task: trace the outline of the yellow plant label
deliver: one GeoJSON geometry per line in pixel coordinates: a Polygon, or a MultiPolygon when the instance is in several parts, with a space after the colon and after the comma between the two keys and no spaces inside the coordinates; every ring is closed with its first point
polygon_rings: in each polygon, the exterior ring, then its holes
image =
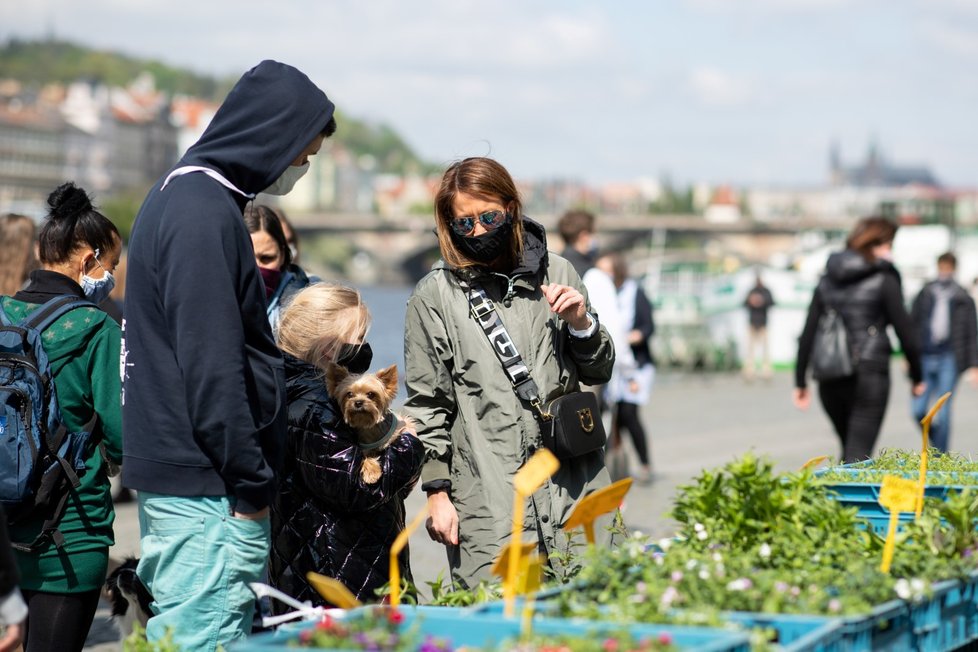
{"type": "Polygon", "coordinates": [[[883,478],[879,499],[880,504],[893,512],[915,511],[918,485],[916,481],[895,476],[888,475],[883,478]]]}
{"type": "Polygon", "coordinates": [[[519,579],[517,583],[517,593],[525,595],[539,590],[542,579],[543,567],[541,555],[534,553],[521,558],[519,579]]]}
{"type": "Polygon", "coordinates": [[[625,478],[598,490],[582,498],[572,512],[562,527],[566,531],[583,526],[589,543],[594,543],[593,524],[597,517],[617,509],[632,486],[633,478],[625,478]]]}
{"type": "Polygon", "coordinates": [[[361,606],[360,602],[339,580],[313,572],[307,572],[306,578],[317,592],[327,601],[339,608],[344,609],[356,608],[361,606]]]}
{"type": "Polygon", "coordinates": [[[803,464],[800,470],[804,471],[819,465],[824,462],[831,458],[827,455],[823,455],[812,458],[803,464]]]}
{"type": "Polygon", "coordinates": [[[560,464],[558,459],[547,448],[540,448],[519,470],[514,477],[514,486],[517,492],[524,497],[529,496],[542,486],[559,468],[560,464]]]}
{"type": "Polygon", "coordinates": [[[427,515],[428,511],[427,503],[423,508],[396,538],[391,547],[389,559],[389,566],[390,604],[395,607],[399,606],[400,600],[400,589],[401,577],[398,559],[398,555],[406,545],[411,534],[420,524],[427,515]]]}
{"type": "Polygon", "coordinates": [[[929,431],[932,420],[951,396],[951,392],[947,392],[939,398],[921,421],[922,427],[922,447],[917,498],[915,514],[917,518],[921,515],[924,500],[928,459],[929,437],[929,431]]]}
{"type": "MultiPolygon", "coordinates": [[[[503,548],[492,567],[491,573],[496,576],[503,578],[506,576],[508,570],[509,558],[512,545],[508,545],[503,548]]],[[[537,541],[527,541],[522,543],[520,552],[521,559],[528,557],[533,551],[537,549],[538,545],[537,541]]]]}

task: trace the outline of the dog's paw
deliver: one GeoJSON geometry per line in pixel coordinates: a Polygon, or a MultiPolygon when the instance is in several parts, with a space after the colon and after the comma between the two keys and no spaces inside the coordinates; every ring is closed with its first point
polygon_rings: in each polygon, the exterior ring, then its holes
{"type": "Polygon", "coordinates": [[[361,470],[361,479],[367,484],[374,484],[379,481],[382,474],[380,464],[377,458],[373,457],[365,457],[362,463],[361,470]]]}

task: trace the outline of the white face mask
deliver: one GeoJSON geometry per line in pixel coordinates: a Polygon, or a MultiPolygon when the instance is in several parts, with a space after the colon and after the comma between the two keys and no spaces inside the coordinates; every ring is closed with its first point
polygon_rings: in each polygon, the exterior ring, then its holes
{"type": "Polygon", "coordinates": [[[288,194],[293,188],[297,181],[308,172],[311,165],[307,162],[300,166],[289,166],[275,182],[267,188],[263,190],[264,193],[272,195],[281,196],[288,194]]]}

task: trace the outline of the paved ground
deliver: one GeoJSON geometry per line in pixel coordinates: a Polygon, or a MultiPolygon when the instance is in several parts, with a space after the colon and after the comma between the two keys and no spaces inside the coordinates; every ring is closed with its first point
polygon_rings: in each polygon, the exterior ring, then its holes
{"type": "MultiPolygon", "coordinates": [[[[687,482],[705,468],[718,466],[749,450],[769,456],[780,470],[794,469],[818,454],[839,455],[837,442],[826,417],[817,403],[807,412],[798,412],[790,403],[792,376],[783,371],[767,382],[747,383],[736,375],[683,375],[660,373],[650,402],[643,413],[650,436],[655,479],[651,486],[634,486],[626,501],[625,518],[627,526],[662,537],[672,532],[670,520],[665,516],[677,486],[687,482]]],[[[890,401],[878,446],[897,447],[919,447],[920,435],[909,415],[909,386],[896,363],[890,401]]],[[[971,454],[978,453],[978,406],[975,388],[962,382],[954,406],[952,448],[971,454]]],[[[411,539],[412,568],[419,587],[447,569],[443,548],[430,541],[422,527],[411,539]]],[[[115,560],[138,552],[138,528],[132,503],[117,508],[116,545],[110,553],[115,560]]],[[[98,614],[86,649],[101,652],[118,649],[119,635],[104,607],[98,614]]],[[[417,490],[408,500],[409,517],[421,508],[424,498],[417,490]]]]}

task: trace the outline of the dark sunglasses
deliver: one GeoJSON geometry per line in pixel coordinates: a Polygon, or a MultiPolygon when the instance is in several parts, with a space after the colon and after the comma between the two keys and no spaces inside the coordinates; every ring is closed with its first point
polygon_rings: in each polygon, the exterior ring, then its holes
{"type": "Polygon", "coordinates": [[[457,217],[450,220],[450,224],[455,233],[459,235],[466,236],[473,232],[476,224],[476,219],[489,231],[494,230],[505,224],[509,221],[509,214],[503,211],[497,210],[493,210],[480,214],[478,218],[471,216],[457,217]]]}

